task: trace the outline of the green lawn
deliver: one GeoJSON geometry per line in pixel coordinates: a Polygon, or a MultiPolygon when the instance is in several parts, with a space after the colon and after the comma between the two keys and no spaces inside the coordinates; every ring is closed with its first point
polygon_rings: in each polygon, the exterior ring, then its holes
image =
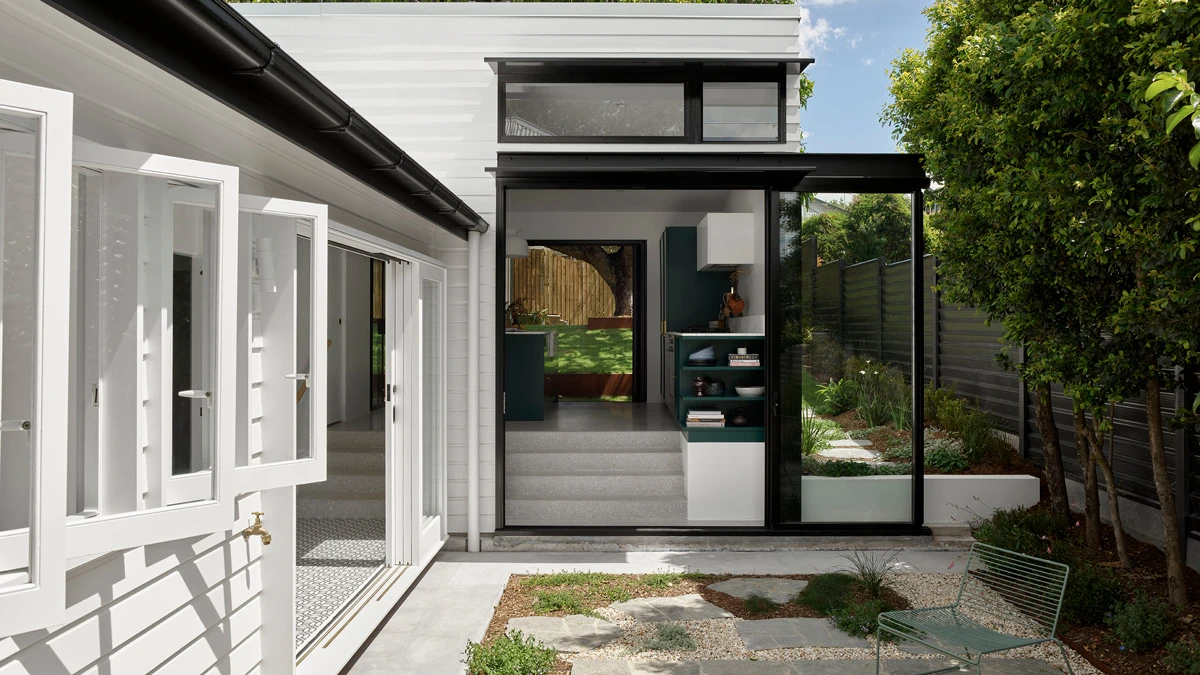
{"type": "Polygon", "coordinates": [[[546,366],[547,372],[570,373],[633,373],[632,355],[633,329],[604,329],[588,330],[584,325],[560,325],[555,326],[526,326],[527,330],[558,331],[558,356],[556,366],[548,358],[546,366]]]}

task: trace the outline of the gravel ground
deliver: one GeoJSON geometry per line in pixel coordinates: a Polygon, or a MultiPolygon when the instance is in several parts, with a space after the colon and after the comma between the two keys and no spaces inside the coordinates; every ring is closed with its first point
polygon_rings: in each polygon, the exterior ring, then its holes
{"type": "MultiPolygon", "coordinates": [[[[745,648],[736,630],[738,618],[677,622],[686,628],[697,644],[697,650],[689,652],[665,651],[637,651],[642,643],[656,636],[657,624],[638,620],[623,612],[606,607],[596,610],[599,615],[620,625],[626,632],[622,638],[596,649],[580,654],[564,654],[559,657],[571,662],[576,660],[614,658],[639,661],[654,660],[711,660],[715,659],[802,660],[827,659],[875,659],[875,649],[810,647],[752,652],[745,648]]],[[[916,607],[926,607],[950,604],[957,595],[961,576],[948,574],[906,574],[893,577],[892,586],[916,607]]],[[[1007,658],[1040,658],[1056,666],[1062,661],[1056,645],[1048,644],[1019,649],[1004,653],[1007,658]]],[[[1067,652],[1077,675],[1101,675],[1099,671],[1068,648],[1067,652]]],[[[884,644],[881,654],[886,658],[939,658],[935,655],[920,655],[908,653],[891,644],[884,644]]],[[[977,617],[992,628],[1006,628],[996,622],[977,617]]]]}

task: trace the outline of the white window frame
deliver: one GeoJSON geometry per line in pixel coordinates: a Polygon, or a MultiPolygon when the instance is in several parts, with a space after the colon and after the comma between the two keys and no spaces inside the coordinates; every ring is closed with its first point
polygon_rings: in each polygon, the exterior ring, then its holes
{"type": "Polygon", "coordinates": [[[448,427],[447,404],[447,356],[445,348],[447,337],[447,289],[445,268],[419,262],[413,291],[414,323],[414,346],[416,366],[413,378],[417,383],[417,392],[410,404],[413,411],[412,427],[416,430],[412,458],[412,525],[416,550],[414,557],[421,564],[427,563],[440,549],[447,537],[447,435],[448,427]],[[422,287],[425,279],[438,283],[439,321],[438,329],[442,344],[439,377],[441,381],[439,403],[441,408],[439,436],[440,446],[437,456],[440,466],[438,471],[439,515],[426,518],[423,513],[425,483],[424,478],[424,451],[425,435],[431,431],[425,426],[424,355],[425,304],[422,295],[422,287]]]}
{"type": "MultiPolygon", "coordinates": [[[[98,513],[89,517],[67,519],[67,556],[71,558],[211,533],[225,528],[234,519],[234,445],[236,438],[235,364],[236,308],[233,303],[219,302],[214,310],[213,382],[205,384],[212,395],[212,472],[197,472],[211,489],[204,491],[208,499],[112,514],[98,513]]],[[[237,283],[237,220],[239,171],[236,167],[78,142],[74,146],[73,164],[134,175],[198,181],[215,185],[218,197],[215,209],[218,217],[213,229],[216,255],[212,298],[235,298],[237,283]]],[[[168,475],[171,463],[163,456],[158,463],[168,475]]],[[[165,495],[169,484],[160,481],[159,487],[165,495]]],[[[102,450],[100,471],[104,471],[102,450]]]]}
{"type": "MultiPolygon", "coordinates": [[[[307,380],[310,412],[309,458],[235,467],[237,493],[243,493],[324,481],[326,477],[326,430],[328,385],[327,355],[328,273],[328,206],[321,204],[241,194],[239,207],[242,212],[309,220],[313,225],[308,233],[311,243],[311,334],[312,360],[307,380]]],[[[238,348],[249,352],[252,344],[239,342],[238,348]]],[[[238,385],[249,389],[251,384],[248,380],[238,385]]]]}
{"type": "Polygon", "coordinates": [[[38,222],[38,294],[37,307],[38,339],[35,356],[35,390],[33,423],[30,528],[17,532],[28,552],[29,579],[0,588],[0,637],[63,623],[65,615],[66,530],[61,508],[66,499],[67,450],[67,408],[62,403],[62,393],[67,390],[69,316],[61,308],[69,306],[70,276],[61,270],[62,260],[70,260],[71,153],[73,125],[73,95],[65,92],[0,80],[0,110],[39,119],[37,216],[38,222]]]}

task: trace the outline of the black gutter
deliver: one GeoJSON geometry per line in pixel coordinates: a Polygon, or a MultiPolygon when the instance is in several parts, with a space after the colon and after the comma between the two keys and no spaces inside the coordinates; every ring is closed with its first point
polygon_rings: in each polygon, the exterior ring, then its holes
{"type": "Polygon", "coordinates": [[[43,0],[44,2],[299,145],[455,235],[465,239],[467,231],[487,231],[488,223],[450,190],[222,0],[43,0]]]}

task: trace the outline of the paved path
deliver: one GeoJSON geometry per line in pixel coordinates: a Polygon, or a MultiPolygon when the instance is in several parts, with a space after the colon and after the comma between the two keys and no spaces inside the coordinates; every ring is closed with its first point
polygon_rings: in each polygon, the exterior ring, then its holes
{"type": "MultiPolygon", "coordinates": [[[[621,660],[576,660],[571,675],[875,675],[875,660],[841,660],[837,659],[790,661],[656,661],[629,662],[621,660]]],[[[985,670],[989,675],[1063,675],[1044,661],[1033,659],[992,659],[986,661],[985,670]]],[[[910,675],[935,668],[935,662],[923,660],[884,659],[880,672],[886,675],[910,675]]],[[[948,661],[941,661],[938,665],[950,665],[948,661]]]]}
{"type": "MultiPolygon", "coordinates": [[[[793,551],[785,552],[681,552],[575,553],[441,553],[349,671],[355,675],[460,675],[466,671],[461,659],[467,640],[481,640],[510,575],[579,570],[616,573],[645,573],[676,570],[691,570],[712,573],[753,574],[817,574],[843,567],[847,562],[835,551],[793,551]]],[[[899,554],[897,572],[945,573],[962,570],[967,552],[912,551],[899,554]],[[948,570],[951,561],[960,563],[948,570]]]]}

